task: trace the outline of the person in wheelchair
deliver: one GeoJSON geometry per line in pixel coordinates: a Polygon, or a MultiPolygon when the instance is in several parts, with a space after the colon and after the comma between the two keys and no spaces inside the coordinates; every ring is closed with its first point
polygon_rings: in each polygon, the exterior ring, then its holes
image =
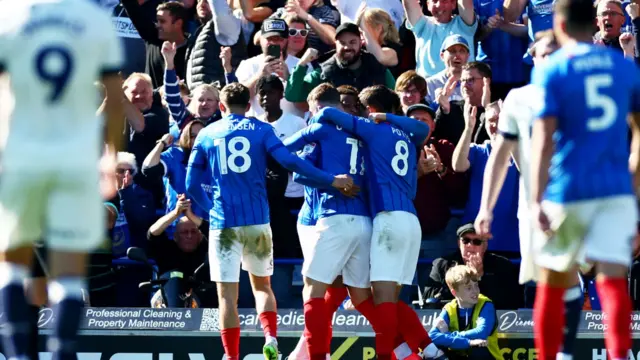
{"type": "MultiPolygon", "coordinates": [[[[195,215],[191,208],[191,203],[183,193],[178,198],[176,208],[159,219],[148,230],[149,254],[151,258],[155,259],[160,278],[169,278],[177,276],[187,279],[193,276],[195,270],[207,261],[209,222],[195,215]],[[173,240],[170,240],[165,230],[173,223],[177,223],[173,236],[173,240]]],[[[216,307],[215,287],[207,287],[207,289],[193,289],[201,302],[200,307],[216,307]]],[[[175,291],[178,289],[165,287],[164,291],[175,291]]],[[[206,271],[198,273],[204,273],[208,282],[208,275],[206,271]]],[[[177,298],[168,293],[168,298],[177,298]]],[[[158,298],[157,294],[154,299],[158,298]]]]}

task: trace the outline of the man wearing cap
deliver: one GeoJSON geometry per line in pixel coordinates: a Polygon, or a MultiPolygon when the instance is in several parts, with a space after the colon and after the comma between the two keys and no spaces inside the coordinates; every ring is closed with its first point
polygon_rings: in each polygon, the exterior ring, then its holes
{"type": "Polygon", "coordinates": [[[445,282],[445,275],[448,269],[456,265],[464,264],[473,268],[477,271],[480,277],[479,283],[480,293],[492,299],[496,309],[501,310],[511,310],[521,308],[524,302],[524,292],[518,281],[518,267],[506,258],[487,251],[488,240],[476,234],[473,223],[468,223],[458,228],[457,233],[459,250],[433,261],[433,265],[425,289],[425,294],[427,298],[437,299],[441,302],[447,302],[454,299],[445,282]]]}
{"type": "Polygon", "coordinates": [[[424,100],[436,110],[439,105],[436,100],[436,90],[442,91],[449,86],[454,86],[449,97],[449,101],[453,100],[458,101],[463,100],[459,80],[462,72],[462,68],[468,61],[470,54],[469,44],[461,35],[450,35],[445,39],[440,50],[440,57],[445,65],[445,69],[434,75],[426,79],[427,85],[427,95],[424,100]]]}
{"type": "MultiPolygon", "coordinates": [[[[257,99],[255,85],[260,78],[271,74],[275,74],[285,82],[289,78],[289,74],[299,63],[300,59],[287,53],[288,39],[288,26],[284,20],[280,19],[267,19],[262,23],[260,43],[262,54],[256,56],[242,61],[239,65],[236,71],[236,75],[240,83],[241,83],[250,89],[251,95],[250,108],[246,115],[249,116],[259,117],[264,114],[264,110],[257,99]],[[267,54],[267,49],[272,45],[280,46],[280,58],[275,58],[267,54]]],[[[282,110],[286,113],[291,113],[297,116],[303,115],[292,103],[282,98],[281,105],[282,110]]],[[[311,66],[305,65],[300,67],[300,72],[305,73],[311,70],[311,66]]]]}
{"type": "Polygon", "coordinates": [[[395,86],[395,80],[387,68],[378,62],[374,56],[362,50],[361,35],[359,27],[352,23],[344,23],[336,29],[336,53],[318,68],[307,75],[303,67],[317,58],[317,51],[309,48],[303,59],[293,71],[286,86],[285,97],[289,102],[305,102],[308,94],[318,85],[324,82],[330,83],[336,87],[347,85],[353,86],[359,91],[367,87],[375,85],[384,85],[392,90],[395,86]]]}
{"type": "Polygon", "coordinates": [[[451,208],[463,208],[466,203],[469,185],[467,174],[454,172],[450,163],[455,146],[447,140],[437,140],[431,137],[436,125],[434,120],[435,116],[433,109],[424,104],[416,104],[409,107],[406,111],[406,116],[424,122],[429,125],[430,133],[426,140],[418,160],[418,172],[417,189],[414,204],[421,227],[423,240],[421,248],[424,255],[431,258],[441,256],[455,249],[455,230],[459,223],[458,219],[451,217],[451,208]]]}

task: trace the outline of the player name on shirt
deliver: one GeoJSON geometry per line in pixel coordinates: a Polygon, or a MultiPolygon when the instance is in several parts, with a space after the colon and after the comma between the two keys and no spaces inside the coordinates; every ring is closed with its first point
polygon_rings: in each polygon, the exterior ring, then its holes
{"type": "Polygon", "coordinates": [[[48,16],[48,17],[34,19],[27,24],[22,30],[23,35],[30,35],[44,28],[51,27],[55,27],[57,31],[63,28],[74,33],[79,33],[85,31],[85,25],[77,21],[71,20],[73,19],[48,16]]]}
{"type": "Polygon", "coordinates": [[[607,54],[594,54],[584,57],[578,58],[571,62],[573,69],[578,72],[587,72],[595,70],[610,70],[614,68],[614,63],[612,58],[607,54]]]}
{"type": "Polygon", "coordinates": [[[255,124],[251,123],[242,122],[238,123],[230,122],[229,123],[227,127],[227,130],[255,130],[255,124]]]}
{"type": "Polygon", "coordinates": [[[391,129],[392,133],[398,136],[402,137],[406,140],[411,143],[411,139],[409,135],[402,130],[394,127],[391,127],[391,129]]]}

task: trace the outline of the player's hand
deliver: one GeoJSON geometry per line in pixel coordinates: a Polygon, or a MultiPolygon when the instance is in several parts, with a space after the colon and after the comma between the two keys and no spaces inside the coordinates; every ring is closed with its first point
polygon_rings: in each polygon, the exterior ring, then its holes
{"type": "Polygon", "coordinates": [[[349,190],[339,189],[340,193],[347,197],[352,198],[353,198],[358,195],[361,189],[358,185],[354,183],[352,187],[349,190]]]}
{"type": "Polygon", "coordinates": [[[490,89],[491,82],[490,78],[484,76],[483,81],[483,89],[482,94],[481,103],[483,107],[487,107],[491,102],[491,87],[490,89]]]}
{"type": "Polygon", "coordinates": [[[386,114],[384,113],[370,113],[368,117],[370,120],[377,124],[379,124],[386,121],[386,114]]]}
{"type": "Polygon", "coordinates": [[[474,226],[477,234],[484,237],[491,238],[491,226],[493,218],[493,214],[488,211],[481,210],[478,214],[475,221],[474,226]]]}
{"type": "Polygon", "coordinates": [[[546,214],[539,203],[533,203],[531,206],[531,218],[534,224],[549,237],[553,236],[553,232],[551,228],[550,222],[546,214]]]}
{"type": "Polygon", "coordinates": [[[174,59],[177,51],[177,47],[175,43],[175,42],[164,41],[161,50],[161,52],[165,60],[165,62],[173,64],[174,59]]]}
{"type": "Polygon", "coordinates": [[[354,184],[353,185],[353,180],[350,176],[346,175],[336,175],[332,184],[333,187],[341,191],[345,191],[347,192],[351,191],[352,188],[354,184]]]}
{"type": "Polygon", "coordinates": [[[312,48],[308,48],[303,55],[298,65],[302,66],[306,66],[307,64],[311,63],[317,59],[319,55],[319,54],[318,50],[312,48]]]}
{"type": "Polygon", "coordinates": [[[636,4],[638,3],[631,2],[631,3],[627,5],[625,9],[628,14],[632,20],[633,20],[639,17],[640,15],[640,5],[636,4]]]}
{"type": "Polygon", "coordinates": [[[474,129],[475,127],[476,122],[477,108],[476,106],[472,106],[468,103],[465,102],[463,113],[464,118],[466,127],[470,129],[474,129]]]}
{"type": "Polygon", "coordinates": [[[220,56],[219,56],[221,60],[224,71],[228,74],[232,73],[233,71],[231,60],[232,58],[232,51],[230,47],[221,47],[220,56]]]}
{"type": "Polygon", "coordinates": [[[477,339],[473,339],[475,340],[470,340],[470,346],[473,347],[486,347],[487,345],[487,340],[477,339]]]}

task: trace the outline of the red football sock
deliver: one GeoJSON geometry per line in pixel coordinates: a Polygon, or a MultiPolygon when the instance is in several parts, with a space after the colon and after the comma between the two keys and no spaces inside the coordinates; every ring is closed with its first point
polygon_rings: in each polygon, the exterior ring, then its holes
{"type": "Polygon", "coordinates": [[[311,360],[325,360],[328,352],[326,339],[328,335],[327,323],[326,319],[328,316],[324,298],[312,298],[304,303],[304,312],[305,324],[304,335],[307,340],[307,348],[311,360]]]}
{"type": "Polygon", "coordinates": [[[346,287],[329,287],[326,291],[324,297],[328,315],[327,320],[328,333],[327,338],[327,348],[330,349],[331,342],[332,338],[332,325],[333,315],[342,304],[348,295],[346,287]]]}
{"type": "Polygon", "coordinates": [[[266,336],[268,335],[274,338],[277,337],[277,313],[273,311],[266,311],[258,315],[265,335],[266,336]]]}
{"type": "Polygon", "coordinates": [[[427,332],[421,322],[416,312],[412,308],[402,301],[398,301],[397,308],[399,331],[402,336],[407,343],[411,350],[417,353],[419,349],[424,349],[431,344],[431,340],[427,332]]]}
{"type": "Polygon", "coordinates": [[[239,352],[240,332],[240,328],[239,327],[235,328],[221,329],[221,336],[225,353],[228,360],[239,360],[239,352]]]}
{"type": "Polygon", "coordinates": [[[380,304],[375,307],[376,327],[376,350],[379,360],[390,360],[394,349],[394,342],[398,333],[398,327],[397,308],[396,303],[386,302],[380,304]]]}
{"type": "Polygon", "coordinates": [[[627,282],[626,278],[614,278],[598,277],[596,281],[597,290],[603,311],[607,316],[604,321],[607,327],[605,339],[605,344],[611,359],[627,359],[628,352],[632,344],[630,328],[631,301],[628,293],[627,282]]]}
{"type": "Polygon", "coordinates": [[[356,306],[355,305],[356,310],[360,312],[370,323],[373,330],[376,331],[376,323],[377,319],[375,314],[376,308],[371,297],[370,297],[356,306]]]}
{"type": "Polygon", "coordinates": [[[544,284],[539,284],[537,288],[534,309],[534,327],[535,345],[538,351],[538,359],[543,360],[555,360],[558,352],[563,341],[563,333],[565,318],[563,296],[565,289],[560,287],[554,287],[544,284]]]}

